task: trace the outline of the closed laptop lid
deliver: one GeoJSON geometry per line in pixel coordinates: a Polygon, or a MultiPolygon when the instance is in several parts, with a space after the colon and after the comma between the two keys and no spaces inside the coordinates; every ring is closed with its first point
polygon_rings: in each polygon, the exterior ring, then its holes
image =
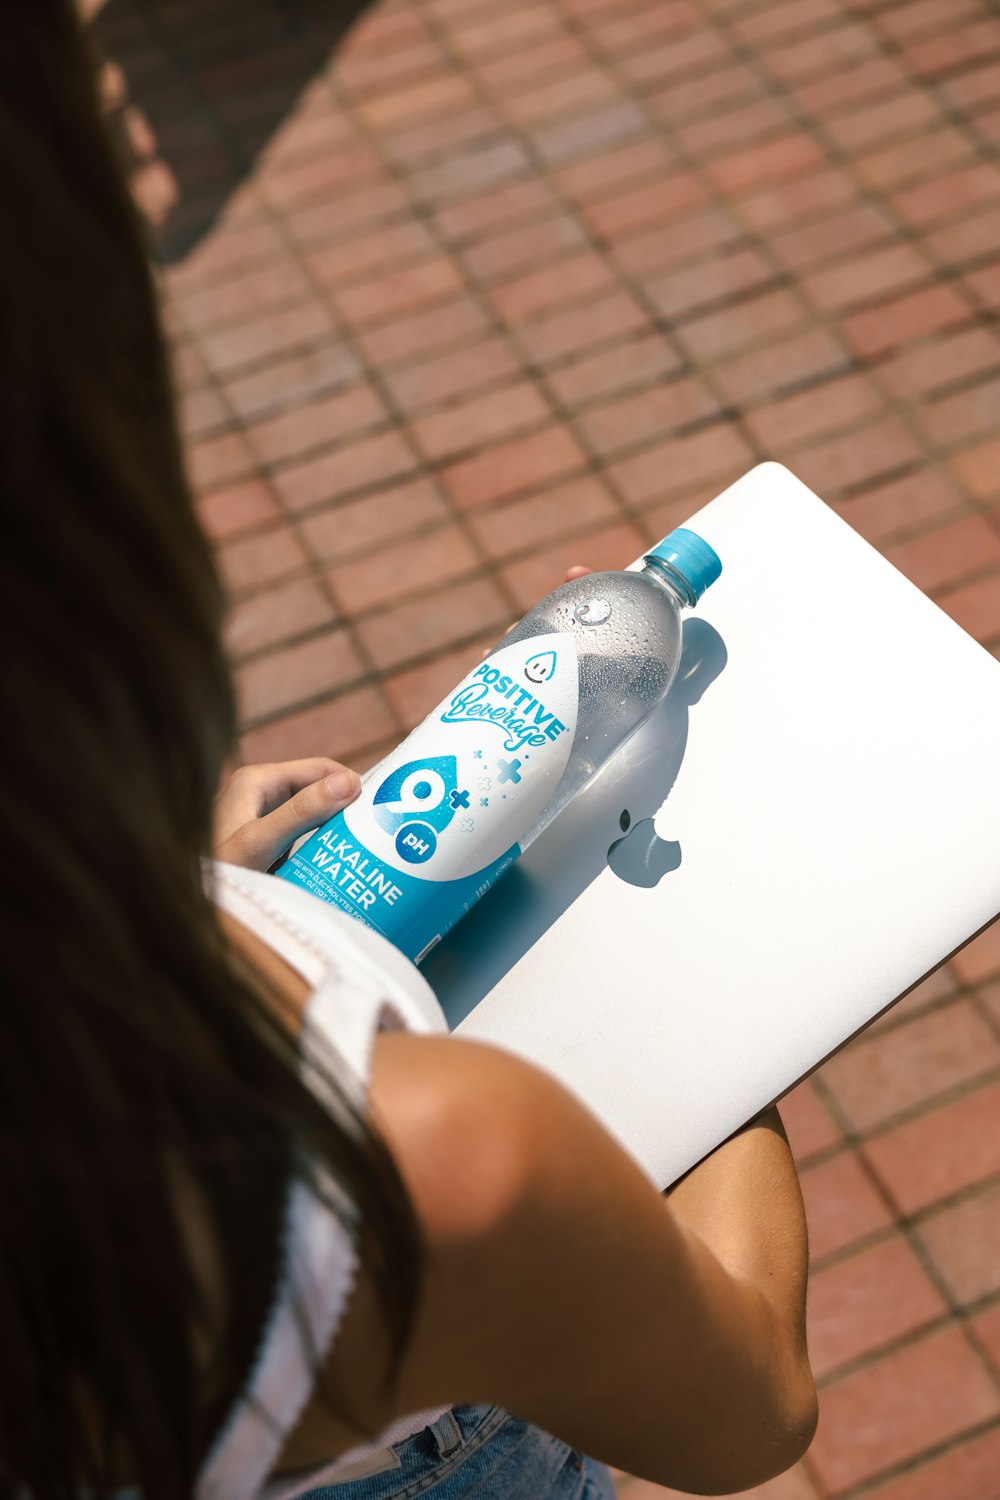
{"type": "Polygon", "coordinates": [[[686,620],[681,670],[668,698],[606,768],[429,957],[423,968],[457,1033],[506,1046],[554,1072],[583,1099],[661,1186],[667,1185],[824,1059],[1000,913],[1000,665],[787,470],[764,463],[686,522],[719,552],[724,572],[686,620]]]}

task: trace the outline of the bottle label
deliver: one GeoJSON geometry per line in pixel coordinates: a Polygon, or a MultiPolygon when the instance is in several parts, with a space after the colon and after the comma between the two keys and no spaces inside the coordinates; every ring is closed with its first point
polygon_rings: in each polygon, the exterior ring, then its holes
{"type": "Polygon", "coordinates": [[[577,725],[579,678],[575,639],[571,634],[554,633],[500,648],[484,661],[366,778],[358,800],[307,840],[278,873],[367,922],[417,962],[519,856],[521,843],[553,796],[571,753],[577,725]]]}

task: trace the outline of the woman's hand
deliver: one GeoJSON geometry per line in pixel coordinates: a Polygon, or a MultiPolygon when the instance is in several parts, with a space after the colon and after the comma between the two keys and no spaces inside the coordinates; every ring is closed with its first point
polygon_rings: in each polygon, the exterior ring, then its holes
{"type": "Polygon", "coordinates": [[[282,762],[238,767],[216,796],[213,826],[213,856],[221,861],[267,872],[299,836],[316,828],[350,804],[361,790],[358,773],[329,758],[316,757],[282,762]]]}

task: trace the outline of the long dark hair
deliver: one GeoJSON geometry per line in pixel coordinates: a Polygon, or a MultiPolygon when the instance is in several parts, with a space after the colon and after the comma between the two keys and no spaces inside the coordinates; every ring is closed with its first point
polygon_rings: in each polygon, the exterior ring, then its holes
{"type": "Polygon", "coordinates": [[[2,820],[7,887],[0,911],[4,979],[0,1013],[0,1494],[49,1500],[85,1486],[101,1494],[124,1475],[152,1500],[189,1494],[200,1462],[249,1369],[278,1269],[279,1223],[288,1175],[332,1170],[380,1293],[392,1372],[407,1338],[420,1282],[421,1248],[412,1208],[388,1152],[340,1093],[323,1103],[302,1079],[299,1047],[270,997],[229,948],[201,880],[220,768],[234,741],[234,696],[218,633],[224,604],[210,551],[196,523],[182,465],[153,288],[137,221],[97,107],[94,68],[69,0],[36,0],[5,7],[0,66],[0,476],[4,538],[0,556],[2,820]],[[178,1181],[199,1205],[221,1296],[210,1296],[180,1216],[178,1181]]]}

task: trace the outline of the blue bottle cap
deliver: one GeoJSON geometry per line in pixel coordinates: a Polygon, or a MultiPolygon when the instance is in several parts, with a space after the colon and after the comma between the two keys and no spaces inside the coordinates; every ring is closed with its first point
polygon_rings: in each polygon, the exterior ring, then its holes
{"type": "Polygon", "coordinates": [[[688,585],[697,601],[709,586],[717,580],[722,571],[722,563],[712,547],[699,536],[690,530],[680,528],[673,531],[646,555],[662,562],[679,574],[688,585]]]}

